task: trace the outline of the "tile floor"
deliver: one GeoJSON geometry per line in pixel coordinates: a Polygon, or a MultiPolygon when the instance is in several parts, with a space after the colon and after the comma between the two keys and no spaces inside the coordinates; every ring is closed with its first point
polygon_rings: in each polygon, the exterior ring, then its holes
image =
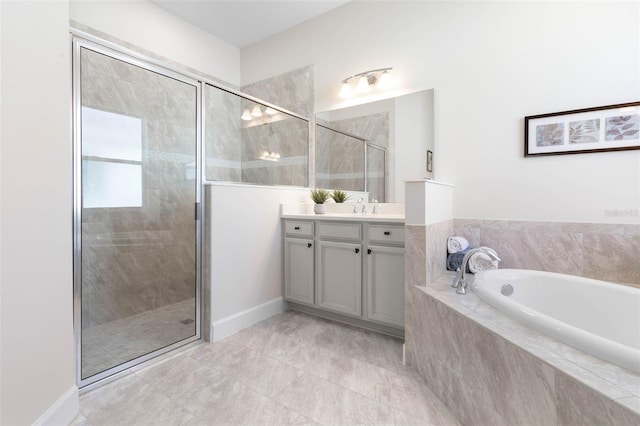
{"type": "Polygon", "coordinates": [[[292,311],[287,311],[215,343],[203,344],[160,363],[83,394],[80,399],[80,416],[73,424],[94,426],[111,425],[332,425],[459,425],[446,408],[411,369],[402,366],[402,342],[390,337],[292,311]]]}

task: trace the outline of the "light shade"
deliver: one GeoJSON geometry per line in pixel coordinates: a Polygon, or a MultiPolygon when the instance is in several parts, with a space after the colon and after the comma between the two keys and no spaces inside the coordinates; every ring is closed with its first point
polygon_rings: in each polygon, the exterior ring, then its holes
{"type": "Polygon", "coordinates": [[[254,117],[260,117],[262,116],[262,112],[259,106],[257,105],[255,105],[251,111],[251,115],[254,117]]]}
{"type": "Polygon", "coordinates": [[[369,92],[370,88],[368,79],[367,75],[362,75],[364,76],[361,76],[358,82],[356,90],[361,93],[369,92]]]}
{"type": "Polygon", "coordinates": [[[339,95],[339,97],[343,99],[347,99],[353,97],[353,91],[351,85],[347,82],[343,82],[339,95]]]}
{"type": "Polygon", "coordinates": [[[247,108],[245,108],[241,117],[242,120],[249,121],[253,118],[249,109],[247,108]]]}
{"type": "Polygon", "coordinates": [[[388,70],[382,73],[377,84],[380,89],[386,89],[390,87],[391,83],[391,75],[388,70]]]}
{"type": "Polygon", "coordinates": [[[265,113],[269,115],[274,115],[278,113],[278,111],[270,107],[268,107],[265,109],[265,113]]]}

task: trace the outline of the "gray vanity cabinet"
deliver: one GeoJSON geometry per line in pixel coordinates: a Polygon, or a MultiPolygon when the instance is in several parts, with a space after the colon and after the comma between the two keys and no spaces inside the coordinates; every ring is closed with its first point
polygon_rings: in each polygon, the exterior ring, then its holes
{"type": "Polygon", "coordinates": [[[285,221],[284,255],[286,260],[284,263],[284,295],[287,300],[310,305],[314,305],[314,249],[315,243],[313,239],[314,235],[314,227],[312,222],[294,221],[285,221]]]}
{"type": "Polygon", "coordinates": [[[284,276],[285,286],[284,293],[286,299],[297,302],[312,305],[314,304],[314,241],[310,239],[285,238],[285,246],[284,246],[286,262],[285,263],[284,276]]]}
{"type": "Polygon", "coordinates": [[[404,248],[369,245],[367,251],[367,317],[372,320],[404,328],[404,248]]]}
{"type": "Polygon", "coordinates": [[[317,225],[319,239],[316,263],[317,267],[316,284],[316,298],[318,307],[340,313],[353,315],[358,317],[362,316],[362,247],[361,243],[362,223],[351,223],[329,222],[319,221],[317,225]]]}
{"type": "Polygon", "coordinates": [[[389,224],[364,221],[314,220],[288,220],[284,221],[284,296],[292,308],[321,316],[346,322],[402,337],[404,328],[404,226],[400,224],[389,224]]]}
{"type": "Polygon", "coordinates": [[[317,263],[317,284],[316,288],[317,306],[332,311],[357,316],[362,316],[361,296],[362,292],[362,258],[361,245],[357,243],[352,243],[328,241],[320,241],[318,246],[317,263]]]}

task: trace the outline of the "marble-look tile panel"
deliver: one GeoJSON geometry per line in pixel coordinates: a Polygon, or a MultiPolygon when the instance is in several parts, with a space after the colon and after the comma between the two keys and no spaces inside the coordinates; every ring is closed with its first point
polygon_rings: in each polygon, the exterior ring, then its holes
{"type": "Polygon", "coordinates": [[[584,238],[584,275],[598,279],[610,281],[612,276],[612,271],[616,282],[623,283],[640,284],[640,262],[638,258],[638,253],[640,253],[640,235],[600,234],[586,234],[584,238]]]}
{"type": "Polygon", "coordinates": [[[310,117],[314,112],[314,67],[310,65],[295,70],[253,83],[242,86],[242,92],[257,98],[282,107],[290,111],[305,117],[310,117]]]}
{"type": "Polygon", "coordinates": [[[517,268],[521,265],[526,265],[526,269],[540,270],[578,275],[582,269],[582,235],[565,233],[545,232],[530,230],[521,231],[510,229],[506,230],[498,229],[487,232],[481,228],[481,244],[495,249],[501,258],[500,267],[505,268],[517,268]]]}
{"type": "Polygon", "coordinates": [[[413,326],[422,331],[414,334],[413,351],[414,364],[432,389],[463,424],[526,424],[535,418],[539,424],[555,424],[554,370],[528,353],[510,344],[500,337],[469,320],[414,288],[416,309],[423,314],[414,316],[419,323],[413,326]]]}
{"type": "Polygon", "coordinates": [[[416,328],[419,320],[414,316],[422,314],[416,311],[414,300],[414,295],[411,290],[414,286],[426,284],[426,270],[427,266],[426,249],[426,230],[424,226],[408,225],[405,228],[405,286],[404,290],[405,304],[405,363],[411,367],[413,364],[413,356],[414,350],[413,346],[414,338],[414,333],[418,333],[420,329],[416,328]]]}
{"type": "Polygon", "coordinates": [[[556,375],[557,397],[558,425],[590,425],[635,426],[639,424],[640,418],[625,407],[612,401],[593,390],[584,386],[559,371],[556,375]]]}
{"type": "Polygon", "coordinates": [[[433,282],[446,271],[447,245],[447,238],[453,234],[453,221],[449,220],[426,226],[426,249],[427,271],[425,284],[433,282]]]}
{"type": "Polygon", "coordinates": [[[377,145],[387,148],[389,147],[389,112],[379,113],[330,122],[330,126],[345,132],[362,138],[377,145]]]}
{"type": "Polygon", "coordinates": [[[196,182],[185,177],[185,164],[195,159],[195,136],[196,92],[193,86],[95,52],[83,50],[81,62],[83,86],[82,95],[83,106],[130,117],[143,118],[141,125],[142,206],[129,208],[83,208],[83,222],[93,224],[83,227],[82,285],[83,289],[83,328],[138,314],[193,297],[195,278],[195,263],[193,217],[192,213],[196,182]]]}
{"type": "Polygon", "coordinates": [[[633,258],[633,253],[637,253],[640,246],[640,225],[549,222],[505,221],[493,220],[455,219],[454,224],[454,233],[466,237],[472,246],[489,246],[497,250],[502,260],[500,267],[509,268],[543,270],[605,280],[627,285],[640,286],[640,266],[633,258]]]}

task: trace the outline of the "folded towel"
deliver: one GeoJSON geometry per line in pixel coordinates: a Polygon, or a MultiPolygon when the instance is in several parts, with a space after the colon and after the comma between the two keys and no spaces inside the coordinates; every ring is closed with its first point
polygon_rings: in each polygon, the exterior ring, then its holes
{"type": "Polygon", "coordinates": [[[464,237],[454,236],[448,238],[447,244],[448,252],[451,254],[459,252],[464,250],[469,247],[469,243],[464,237]]]}
{"type": "Polygon", "coordinates": [[[468,263],[468,268],[471,273],[476,273],[485,270],[494,269],[498,269],[498,260],[494,261],[486,253],[480,252],[476,252],[470,256],[468,263]]]}
{"type": "MultiPolygon", "coordinates": [[[[456,271],[457,269],[461,267],[463,259],[466,253],[472,248],[468,247],[466,249],[447,255],[447,269],[452,271],[456,271]]],[[[468,272],[468,265],[467,270],[468,272]]]]}

